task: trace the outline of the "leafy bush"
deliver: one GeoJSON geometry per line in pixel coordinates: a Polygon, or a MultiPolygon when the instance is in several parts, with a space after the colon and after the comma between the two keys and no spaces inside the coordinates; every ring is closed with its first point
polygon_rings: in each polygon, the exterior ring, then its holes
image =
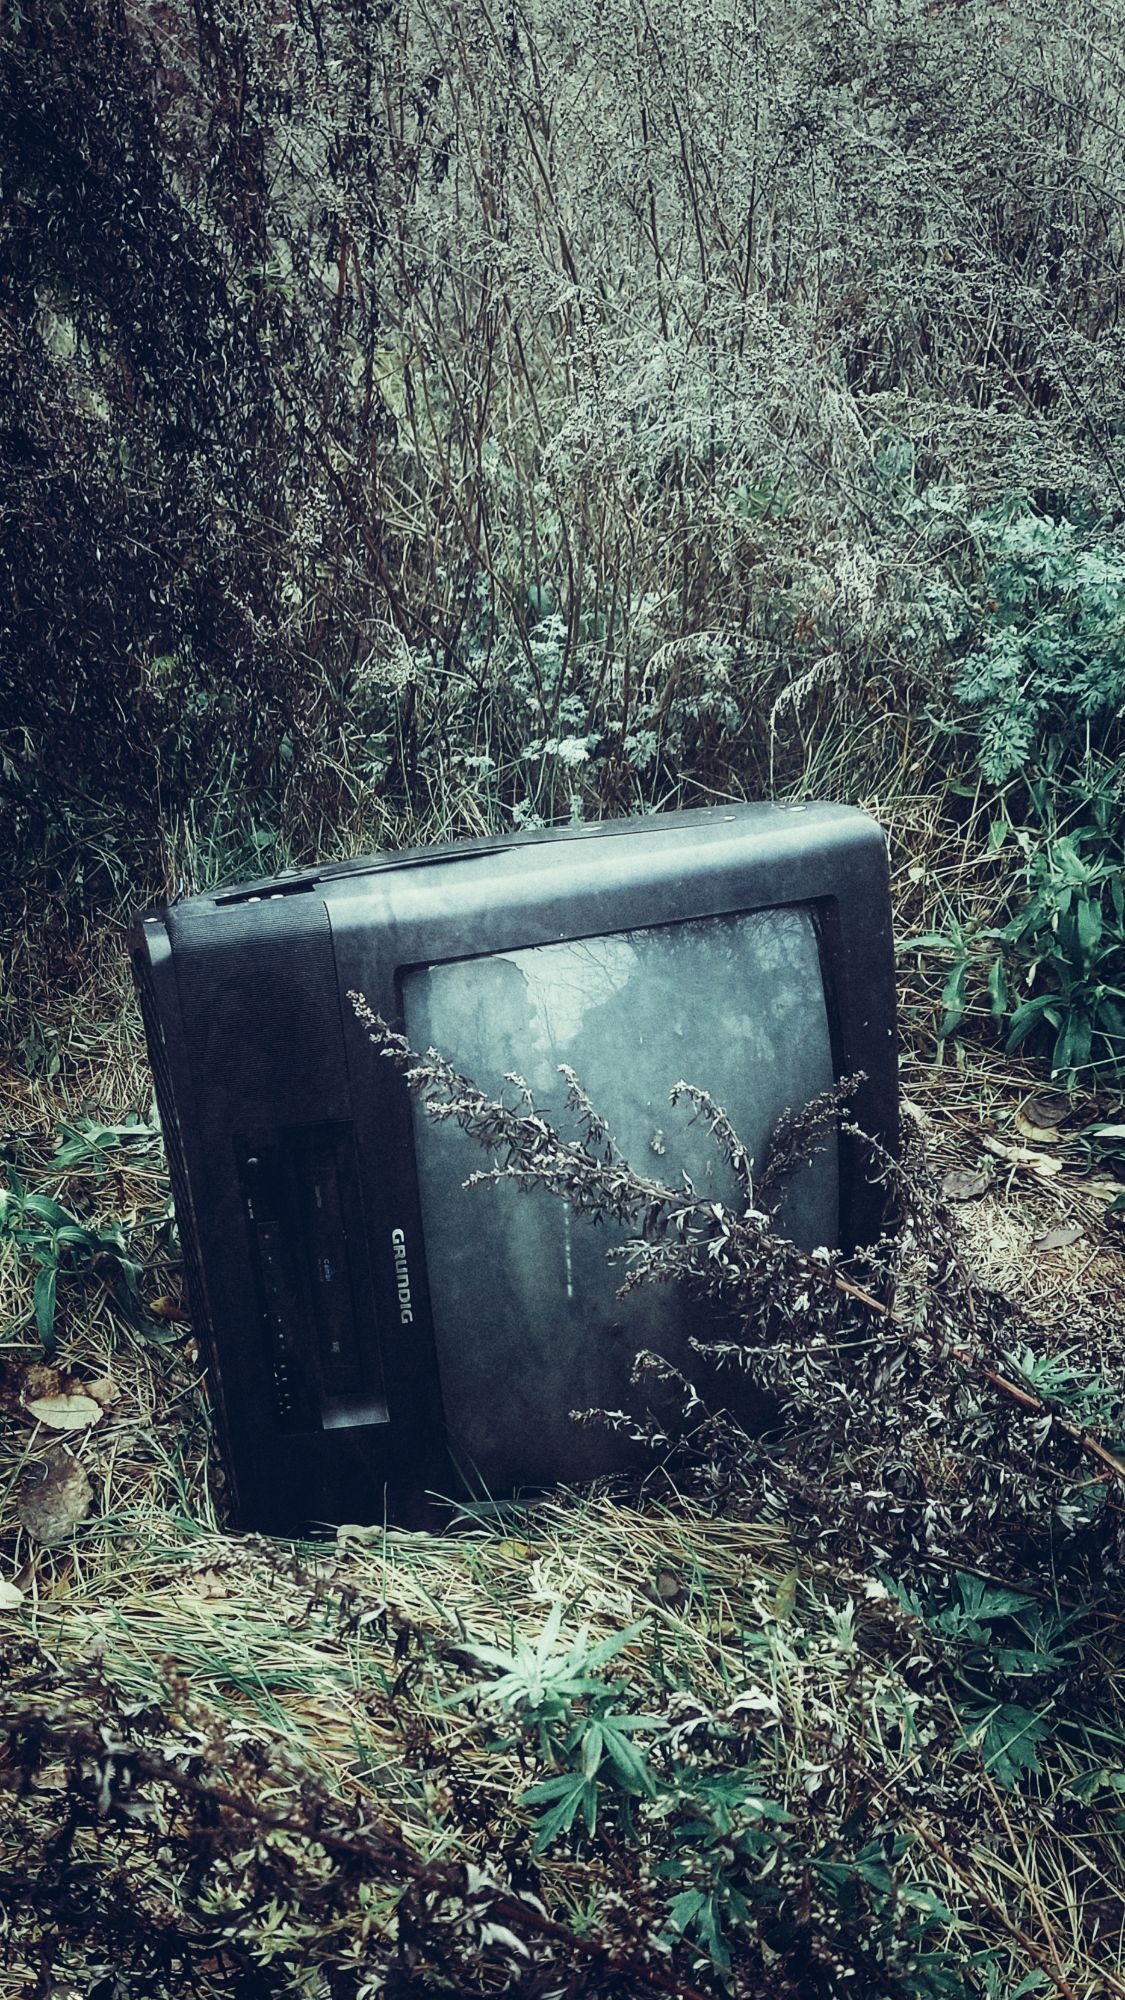
{"type": "Polygon", "coordinates": [[[940,1035],[955,1034],[969,1005],[968,973],[975,962],[986,968],[991,1016],[1007,1027],[1007,1047],[1027,1046],[1048,1056],[1053,1074],[1070,1084],[1118,1076],[1125,1070],[1125,804],[1121,773],[1125,734],[1125,545],[1110,521],[1036,511],[1021,494],[984,513],[963,518],[950,494],[929,493],[916,504],[928,534],[944,547],[945,573],[929,582],[914,628],[921,640],[932,620],[949,650],[952,699],[971,712],[935,717],[943,736],[969,746],[976,773],[954,788],[988,823],[987,847],[1002,921],[965,928],[958,920],[912,943],[951,952],[940,1035]]]}
{"type": "Polygon", "coordinates": [[[1125,745],[1125,547],[1096,521],[1083,523],[1034,511],[1023,496],[1013,496],[1003,505],[967,519],[962,525],[973,565],[964,600],[958,605],[951,590],[931,594],[945,609],[960,658],[953,690],[958,701],[977,712],[975,732],[981,774],[997,789],[1017,778],[1032,813],[1039,817],[1041,780],[1067,781],[1116,761],[1125,745]]]}
{"type": "MultiPolygon", "coordinates": [[[[747,30],[754,60],[730,62],[728,17],[610,3],[573,19],[526,9],[501,34],[488,7],[275,13],[255,0],[226,0],[197,12],[63,3],[9,11],[0,34],[6,312],[0,343],[5,508],[0,516],[0,818],[17,914],[94,906],[254,866],[254,839],[272,856],[809,784],[851,797],[943,780],[946,765],[919,716],[957,650],[934,629],[918,644],[907,621],[943,561],[909,503],[918,490],[962,490],[989,569],[1033,574],[1060,653],[1080,642],[1092,716],[1103,696],[1094,658],[1118,576],[1109,547],[1054,536],[1021,551],[991,510],[1010,492],[1087,494],[1098,518],[1120,501],[1125,423],[1114,330],[1120,263],[1116,57],[1087,6],[1068,0],[1044,24],[1004,8],[977,15],[919,0],[854,16],[770,0],[747,30]],[[1076,638],[1049,569],[1057,558],[1099,599],[1076,638]]],[[[1025,704],[988,632],[976,649],[999,722],[993,761],[1065,702],[1025,704]]]]}
{"type": "Polygon", "coordinates": [[[1027,862],[1028,900],[998,935],[1002,950],[1026,967],[1023,984],[1038,990],[1011,1003],[1002,956],[994,962],[992,986],[997,1012],[1011,1011],[1008,1047],[1032,1040],[1049,1047],[1052,1072],[1072,1084],[1093,1074],[1125,1075],[1125,845],[1120,834],[1088,827],[1073,835],[1060,836],[1031,851],[1027,862]]]}
{"type": "Polygon", "coordinates": [[[129,1254],[121,1225],[117,1221],[91,1225],[45,1194],[27,1191],[14,1168],[7,1168],[7,1186],[0,1189],[0,1257],[31,1261],[35,1269],[33,1305],[36,1330],[45,1354],[55,1353],[59,1276],[96,1276],[109,1284],[119,1302],[131,1316],[142,1311],[138,1280],[139,1267],[129,1254]]]}

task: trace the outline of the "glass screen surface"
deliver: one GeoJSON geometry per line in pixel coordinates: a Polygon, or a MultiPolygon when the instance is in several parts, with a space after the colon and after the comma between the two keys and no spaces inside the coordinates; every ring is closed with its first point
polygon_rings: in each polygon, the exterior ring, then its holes
{"type": "MultiPolygon", "coordinates": [[[[558,1067],[571,1066],[625,1157],[641,1175],[675,1185],[686,1172],[701,1197],[743,1205],[729,1167],[690,1104],[669,1105],[669,1090],[680,1079],[705,1087],[728,1114],[752,1157],[761,1160],[775,1119],[833,1085],[834,1077],[819,955],[811,913],[797,907],[702,919],[409,970],[402,982],[406,1032],[414,1049],[433,1046],[485,1090],[499,1095],[509,1070],[525,1078],[541,1111],[568,1137],[578,1136],[558,1067]]],[[[574,1408],[638,1409],[628,1378],[637,1349],[649,1347],[690,1366],[687,1336],[714,1330],[705,1310],[682,1285],[644,1285],[622,1302],[615,1295],[627,1268],[605,1253],[630,1232],[592,1224],[555,1197],[502,1184],[463,1189],[470,1173],[495,1163],[451,1121],[433,1121],[414,1100],[415,1137],[427,1262],[447,1427],[461,1469],[491,1490],[586,1477],[622,1462],[616,1442],[569,1421],[574,1408]]],[[[837,1241],[837,1151],[831,1144],[795,1176],[782,1211],[782,1229],[807,1248],[837,1241]]]]}

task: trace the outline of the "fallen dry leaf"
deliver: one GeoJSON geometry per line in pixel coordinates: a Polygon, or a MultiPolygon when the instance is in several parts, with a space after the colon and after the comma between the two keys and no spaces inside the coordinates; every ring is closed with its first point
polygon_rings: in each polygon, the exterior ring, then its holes
{"type": "Polygon", "coordinates": [[[339,1525],[336,1530],[337,1543],[355,1542],[363,1546],[370,1545],[381,1540],[385,1531],[381,1525],[368,1525],[345,1523],[339,1525]]]}
{"type": "Polygon", "coordinates": [[[153,1315],[163,1319],[190,1324],[190,1315],[179,1300],[169,1295],[164,1295],[150,1303],[147,1309],[153,1315]]]}
{"type": "Polygon", "coordinates": [[[1034,1239],[1034,1248],[1047,1251],[1070,1246],[1083,1238],[1085,1231],[1081,1226],[1072,1225],[1057,1227],[1034,1239]]]}
{"type": "Polygon", "coordinates": [[[1038,1145],[1056,1145],[1061,1143],[1065,1135],[1053,1126],[1041,1125],[1026,1117],[1022,1107],[1016,1111],[1013,1121],[1014,1128],[1021,1137],[1038,1145]]]}
{"type": "Polygon", "coordinates": [[[522,1540],[504,1536],[496,1545],[496,1554],[524,1563],[528,1561],[533,1553],[531,1545],[522,1540]]]}
{"type": "Polygon", "coordinates": [[[7,1611],[17,1609],[22,1604],[24,1597],[24,1592],[8,1580],[0,1579],[0,1611],[7,1611]]]}
{"type": "Polygon", "coordinates": [[[31,1467],[22,1487],[17,1512],[20,1522],[35,1540],[48,1544],[62,1540],[88,1516],[93,1502],[93,1490],[85,1470],[65,1446],[57,1446],[44,1459],[31,1467]]]}
{"type": "Polygon", "coordinates": [[[104,1410],[111,1409],[120,1399],[120,1391],[112,1377],[106,1375],[82,1382],[81,1393],[91,1398],[104,1410]]]}
{"type": "Polygon", "coordinates": [[[958,1201],[971,1199],[985,1192],[990,1184],[990,1176],[986,1170],[980,1169],[951,1168],[945,1173],[941,1184],[942,1192],[947,1198],[958,1201]]]}
{"type": "Polygon", "coordinates": [[[81,1430],[89,1428],[101,1419],[103,1412],[101,1404],[86,1394],[62,1394],[41,1398],[25,1404],[27,1412],[49,1428],[60,1430],[81,1430]]]}
{"type": "Polygon", "coordinates": [[[1017,1123],[1021,1117],[1029,1126],[1043,1133],[1051,1130],[1064,1122],[1072,1109],[1071,1100],[1064,1096],[1053,1096],[1038,1094],[1030,1097],[1021,1104],[1017,1116],[1017,1123]]]}
{"type": "Polygon", "coordinates": [[[223,1573],[213,1568],[208,1568],[195,1573],[190,1579],[183,1596],[197,1600],[208,1601],[221,1600],[230,1597],[229,1585],[223,1573]]]}
{"type": "Polygon", "coordinates": [[[1045,1178],[1054,1176],[1063,1171],[1063,1162],[1058,1158],[1034,1151],[1028,1147],[1010,1145],[987,1135],[982,1142],[985,1149],[1015,1167],[1024,1168],[1045,1178]]]}
{"type": "Polygon", "coordinates": [[[19,1384],[20,1395],[25,1404],[34,1399],[58,1396],[63,1390],[63,1376],[58,1368],[47,1364],[29,1363],[23,1368],[19,1384]]]}

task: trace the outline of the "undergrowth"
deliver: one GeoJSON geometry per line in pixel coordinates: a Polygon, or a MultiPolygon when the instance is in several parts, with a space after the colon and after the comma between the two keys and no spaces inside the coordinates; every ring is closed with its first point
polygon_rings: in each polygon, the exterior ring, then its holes
{"type": "Polygon", "coordinates": [[[628,1281],[702,1284],[743,1329],[704,1360],[750,1374],[779,1401],[779,1435],[749,1440],[692,1383],[643,1357],[629,1410],[582,1414],[649,1447],[642,1488],[556,1498],[440,1540],[366,1533],[294,1552],[217,1535],[199,1374],[177,1296],[170,1205],[137,1061],[90,962],[132,903],[343,851],[723,798],[815,791],[875,808],[891,838],[911,1032],[951,1060],[962,1037],[1031,1054],[1089,1106],[1091,1145],[1120,1160],[1125,991],[1121,761],[1125,484],[1121,349],[1121,66],[1112,13],[1094,6],[723,4],[693,14],[622,0],[573,11],[409,0],[373,9],[20,0],[0,19],[0,464],[0,817],[4,1032],[17,1111],[0,1195],[5,1535],[0,1984],[19,1994],[582,1995],[1122,1995],[1125,1700],[1120,1668],[1121,1362],[1105,1331],[1058,1346],[1026,1309],[983,1285],[919,1148],[871,1164],[887,1186],[889,1233],[857,1263],[801,1254],[774,1230],[770,1183],[815,1135],[808,1124],[754,1172],[713,1104],[694,1096],[742,1189],[738,1205],[702,1213],[690,1190],[636,1177],[572,1081],[573,1140],[522,1097],[496,1106],[439,1062],[382,1046],[517,1179],[621,1225],[628,1281]],[[62,1543],[32,1547],[19,1508],[43,1456],[32,1405],[64,1398],[90,1426],[56,1449],[81,1471],[84,1517],[62,1543]],[[83,1106],[53,1144],[64,1096],[83,1106]]]}
{"type": "Polygon", "coordinates": [[[1109,16],[1076,1],[1031,9],[726,3],[694,15],[618,0],[566,17],[522,4],[293,10],[282,25],[255,0],[188,9],[20,1],[0,23],[0,251],[8,304],[1,332],[0,824],[15,967],[4,1026],[21,1046],[87,931],[145,898],[349,850],[712,799],[805,791],[873,804],[888,826],[926,944],[906,958],[928,1028],[1019,1035],[1065,1079],[1104,1083],[1121,1063],[1120,760],[1122,517],[1120,62],[1109,16]]]}
{"type": "MultiPolygon", "coordinates": [[[[519,1088],[499,1102],[367,1016],[377,1046],[432,1108],[486,1149],[471,1204],[500,1176],[623,1231],[624,1282],[696,1283],[732,1310],[718,1360],[750,1371],[780,1402],[778,1431],[752,1439],[655,1356],[640,1356],[629,1410],[575,1413],[646,1443],[651,1467],[636,1483],[522,1505],[442,1539],[344,1527],[335,1546],[235,1541],[132,1510],[79,1528],[72,1558],[40,1550],[40,1606],[5,1636],[2,1887],[14,1991],[72,1979],[95,1994],[574,1994],[984,1996],[1118,1992],[1125,1728],[1117,1653],[1125,1412],[1113,1356],[1045,1348],[1042,1328],[978,1279],[914,1132],[900,1161],[873,1154],[888,1200],[888,1233],[858,1259],[802,1252],[776,1234],[773,1215],[788,1173],[847,1116],[847,1087],[781,1126],[758,1169],[707,1095],[678,1086],[710,1129],[740,1188],[726,1208],[631,1171],[574,1078],[566,1078],[575,1135],[566,1138],[519,1088]],[[127,1568],[96,1567],[98,1534],[124,1541],[127,1568]]],[[[78,1189],[104,1190],[107,1161],[143,1173],[147,1133],[125,1124],[70,1128],[52,1156],[78,1225],[100,1236],[78,1189]]],[[[29,1301],[47,1215],[38,1186],[17,1196],[7,1243],[29,1301]]],[[[151,1256],[136,1255],[149,1315],[114,1304],[124,1340],[171,1368],[176,1350],[153,1345],[151,1256]]],[[[91,1279],[79,1268],[60,1277],[68,1319],[91,1279]]],[[[8,1363],[9,1406],[26,1423],[19,1368],[8,1363]]]]}

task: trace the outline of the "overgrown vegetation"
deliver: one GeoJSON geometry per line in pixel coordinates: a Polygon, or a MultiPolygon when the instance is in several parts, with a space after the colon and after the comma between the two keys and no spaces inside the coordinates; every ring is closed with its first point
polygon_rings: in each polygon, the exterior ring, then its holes
{"type": "MultiPolygon", "coordinates": [[[[643,1483],[517,1505],[490,1527],[467,1515],[450,1539],[344,1526],[334,1543],[295,1548],[214,1534],[195,1470],[169,1468],[162,1443],[192,1387],[189,1354],[158,1333],[165,1190],[137,1124],[72,1131],[59,1148],[21,1146],[26,1179],[66,1190],[68,1207],[25,1193],[21,1217],[79,1215],[95,1240],[109,1162],[145,1219],[132,1253],[149,1311],[124,1311],[107,1272],[99,1320],[89,1322],[74,1274],[59,1298],[68,1326],[53,1369],[11,1353],[2,1387],[15,1432],[64,1423],[89,1472],[117,1496],[100,1514],[85,1475],[83,1504],[48,1533],[21,1450],[7,1461],[21,1586],[36,1593],[36,1615],[5,1638],[7,1813],[0,1863],[13,1991],[26,1991],[39,1938],[52,1940],[45,1973],[131,1994],[625,1994],[953,1996],[1118,1992],[1125,1736],[1117,1641],[1125,1427],[1118,1311],[1076,1302],[1082,1339],[1050,1344],[1042,1316],[977,1276],[981,1251],[956,1225],[916,1133],[902,1163],[882,1160],[898,1218],[862,1264],[804,1256],[774,1234],[770,1215],[786,1175],[842,1108],[838,1096],[784,1127],[755,1177],[716,1106],[694,1100],[743,1178],[744,1209],[727,1211],[633,1173],[571,1078],[579,1138],[563,1139],[527,1098],[491,1103],[436,1057],[421,1059],[372,1018],[372,1033],[439,1115],[454,1118],[487,1149],[477,1201],[500,1175],[631,1227],[629,1280],[703,1283],[735,1311],[722,1359],[751,1369],[781,1400],[780,1430],[754,1444],[684,1379],[641,1356],[635,1409],[606,1417],[649,1447],[643,1483]],[[157,1401],[156,1429],[131,1415],[157,1401]]],[[[38,1235],[9,1232],[9,1284],[28,1339],[38,1235]]]]}
{"type": "Polygon", "coordinates": [[[1123,1157],[1125,553],[1122,65],[1113,10],[1084,4],[725,0],[694,13],[617,0],[566,10],[479,0],[262,7],[257,0],[14,0],[0,12],[0,828],[6,1070],[0,1189],[6,1758],[0,1770],[0,1990],[14,1993],[428,1995],[1081,1996],[1122,1994],[1121,1265],[1099,1173],[1123,1157]],[[886,1176],[894,1225],[860,1265],[807,1259],[773,1233],[770,1183],[814,1136],[815,1115],[753,1174],[706,1096],[694,1100],[743,1180],[744,1210],[718,1214],[630,1169],[572,1080],[578,1139],[387,1041],[434,1101],[493,1147],[493,1165],[636,1230],[627,1281],[705,1282],[733,1311],[726,1367],[746,1367],[780,1399],[782,1437],[752,1446],[687,1383],[648,1363],[621,1423],[651,1448],[644,1485],[555,1498],[441,1539],[354,1529],[294,1552],[224,1537],[139,1034],[102,947],[136,901],[348,849],[795,790],[868,803],[889,827],[913,1046],[957,1061],[910,1077],[941,1119],[886,1176]],[[1029,1124],[1027,1056],[1053,1076],[1029,1124]],[[960,1222],[933,1181],[961,1176],[960,1222]]]}
{"type": "Polygon", "coordinates": [[[0,836],[12,858],[7,903],[36,935],[157,892],[351,847],[795,787],[877,802],[915,879],[916,933],[967,943],[969,1020],[996,1018],[1070,1077],[1104,1079],[1121,1060],[1120,747],[1123,524],[1120,70],[1111,16],[1086,7],[741,5],[665,17],[632,0],[565,17],[528,7],[296,7],[283,23],[251,0],[185,8],[22,3],[5,12],[0,77],[4,276],[0,836]],[[1071,911],[1053,888],[1070,852],[1085,873],[1071,911]]]}

